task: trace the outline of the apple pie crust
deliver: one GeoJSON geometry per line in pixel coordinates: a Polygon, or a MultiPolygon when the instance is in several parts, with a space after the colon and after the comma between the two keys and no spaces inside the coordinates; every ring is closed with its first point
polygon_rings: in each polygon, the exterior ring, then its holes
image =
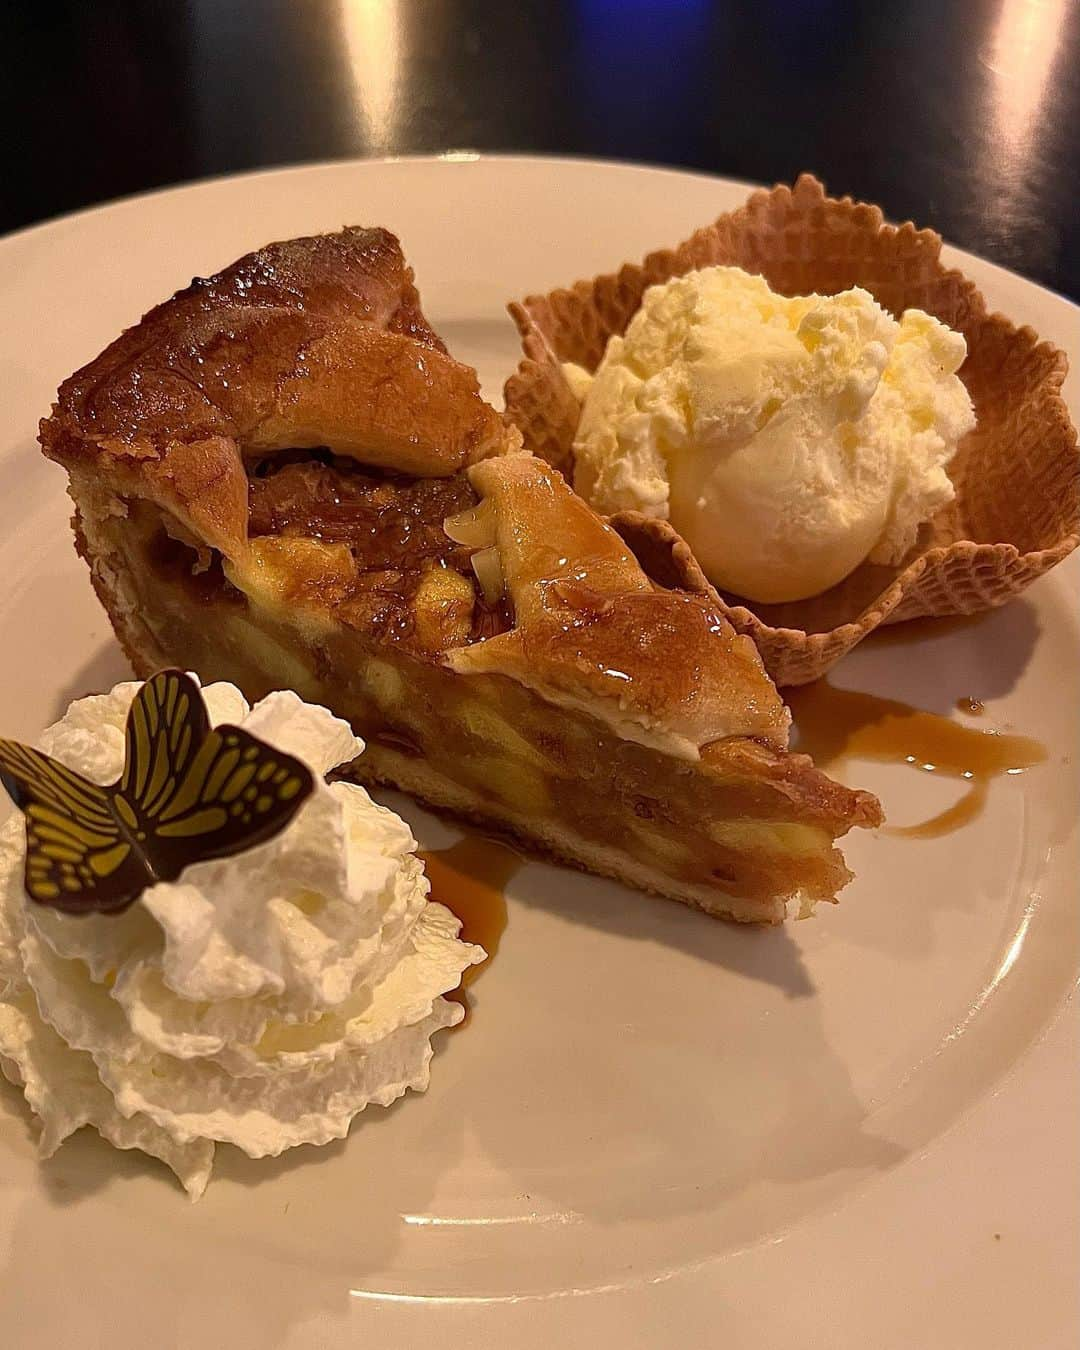
{"type": "Polygon", "coordinates": [[[850,828],[880,823],[877,799],[835,783],[786,747],[789,717],[749,638],[735,634],[678,535],[652,522],[621,520],[618,533],[573,493],[554,468],[522,452],[516,435],[480,397],[474,372],[451,358],[426,321],[397,240],[384,230],[355,230],[268,246],[159,306],[63,385],[41,432],[43,449],[68,470],[77,547],[137,674],[174,664],[238,684],[251,699],[283,686],[348,718],[368,746],[349,772],[362,781],[394,785],[435,807],[504,831],[562,860],[733,919],[777,923],[793,899],[805,908],[834,897],[850,876],[833,842],[850,828]]]}

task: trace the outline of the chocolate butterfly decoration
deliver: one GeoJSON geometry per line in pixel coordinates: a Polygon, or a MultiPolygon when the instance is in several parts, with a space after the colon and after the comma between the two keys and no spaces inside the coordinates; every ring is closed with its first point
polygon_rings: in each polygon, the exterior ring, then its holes
{"type": "Polygon", "coordinates": [[[290,822],[315,785],[304,763],[263,743],[237,726],[223,725],[212,729],[198,685],[182,671],[164,670],[145,682],[133,700],[125,726],[125,765],[118,783],[102,787],[34,748],[0,738],[0,781],[26,817],[25,887],[30,899],[69,913],[116,912],[127,908],[144,889],[162,880],[173,880],[190,864],[236,853],[268,840],[290,822]]]}

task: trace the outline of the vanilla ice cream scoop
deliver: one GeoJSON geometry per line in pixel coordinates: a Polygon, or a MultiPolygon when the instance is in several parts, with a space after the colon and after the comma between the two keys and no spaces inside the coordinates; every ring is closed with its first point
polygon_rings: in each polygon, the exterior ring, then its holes
{"type": "Polygon", "coordinates": [[[672,521],[716,586],[765,604],[807,598],[834,586],[865,560],[895,563],[913,546],[919,526],[954,496],[945,467],[975,420],[970,397],[956,373],[967,354],[964,338],[921,310],[907,310],[898,322],[862,288],[828,296],[783,297],[739,268],[712,266],[649,289],[623,337],[613,337],[593,378],[574,366],[566,374],[583,403],[575,447],[575,488],[601,513],[633,509],[672,521]]]}

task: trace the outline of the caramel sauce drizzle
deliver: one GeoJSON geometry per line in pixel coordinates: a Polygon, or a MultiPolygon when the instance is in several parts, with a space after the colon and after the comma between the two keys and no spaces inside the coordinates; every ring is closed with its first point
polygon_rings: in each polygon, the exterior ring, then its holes
{"type": "Polygon", "coordinates": [[[479,835],[467,835],[444,849],[422,851],[419,855],[424,862],[431,885],[431,898],[449,908],[462,923],[461,940],[482,946],[488,955],[486,961],[465,969],[460,985],[445,996],[462,1004],[468,1021],[472,1005],[466,989],[490,966],[496,954],[507,923],[506,886],[523,862],[523,858],[507,844],[479,835]]]}
{"type": "MultiPolygon", "coordinates": [[[[1015,775],[1047,759],[1045,746],[1031,738],[974,728],[902,702],[860,692],[837,688],[824,679],[813,684],[784,691],[798,731],[795,748],[811,755],[819,767],[825,768],[851,756],[882,762],[911,765],[914,769],[958,780],[967,785],[967,791],[956,803],[931,818],[910,826],[886,827],[890,834],[912,838],[936,838],[962,827],[977,817],[985,805],[991,780],[1004,774],[1015,775]]],[[[971,698],[959,700],[958,707],[971,715],[981,715],[982,704],[971,698]]]]}

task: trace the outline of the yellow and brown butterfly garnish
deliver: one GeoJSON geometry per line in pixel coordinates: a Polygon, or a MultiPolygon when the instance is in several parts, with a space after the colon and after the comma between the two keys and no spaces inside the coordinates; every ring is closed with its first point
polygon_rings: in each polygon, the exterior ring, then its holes
{"type": "Polygon", "coordinates": [[[235,854],[266,841],[287,826],[315,786],[310,770],[301,762],[230,724],[212,728],[198,685],[185,673],[167,669],[148,679],[135,696],[126,720],[124,772],[116,783],[102,787],[40,751],[0,738],[0,781],[26,817],[25,890],[32,900],[69,913],[116,912],[127,908],[149,885],[176,879],[190,864],[235,854]]]}

